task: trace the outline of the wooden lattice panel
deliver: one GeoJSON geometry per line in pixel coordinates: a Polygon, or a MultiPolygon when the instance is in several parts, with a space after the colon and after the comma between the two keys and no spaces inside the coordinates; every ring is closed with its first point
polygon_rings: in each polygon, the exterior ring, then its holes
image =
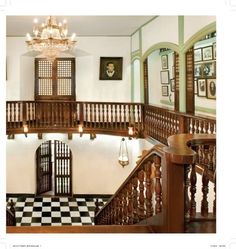
{"type": "Polygon", "coordinates": [[[53,94],[53,90],[52,79],[39,79],[38,82],[38,95],[45,96],[49,96],[53,94]]]}
{"type": "Polygon", "coordinates": [[[38,63],[38,77],[52,77],[52,62],[45,60],[40,60],[38,63]]]}
{"type": "Polygon", "coordinates": [[[36,100],[75,100],[75,58],[56,58],[52,63],[43,58],[37,58],[35,61],[35,96],[36,100]]]}
{"type": "Polygon", "coordinates": [[[57,90],[57,95],[69,95],[73,94],[71,92],[71,79],[58,79],[57,90]]]}
{"type": "Polygon", "coordinates": [[[71,61],[65,60],[58,60],[57,63],[57,77],[71,77],[71,71],[72,73],[71,69],[72,65],[71,61]]]}

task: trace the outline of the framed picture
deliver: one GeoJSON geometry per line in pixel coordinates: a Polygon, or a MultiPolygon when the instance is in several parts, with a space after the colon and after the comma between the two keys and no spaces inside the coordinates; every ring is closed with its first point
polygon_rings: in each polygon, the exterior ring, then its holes
{"type": "Polygon", "coordinates": [[[202,66],[202,76],[205,77],[210,77],[215,76],[215,63],[213,62],[209,62],[211,63],[203,63],[202,66]]]}
{"type": "Polygon", "coordinates": [[[194,77],[202,77],[202,64],[195,64],[194,67],[194,77]]]}
{"type": "Polygon", "coordinates": [[[100,69],[99,80],[122,80],[123,57],[100,57],[100,69]]]}
{"type": "Polygon", "coordinates": [[[210,99],[216,99],[216,79],[207,79],[207,98],[210,99]]]}
{"type": "Polygon", "coordinates": [[[167,70],[163,70],[165,71],[161,71],[160,74],[161,80],[161,84],[169,84],[169,71],[167,70]]]}
{"type": "Polygon", "coordinates": [[[168,69],[168,55],[162,55],[161,58],[162,69],[168,69]]]}
{"type": "Polygon", "coordinates": [[[216,59],[216,43],[213,43],[213,58],[216,59]]]}
{"type": "Polygon", "coordinates": [[[206,97],[206,79],[198,79],[197,82],[197,87],[198,91],[197,95],[200,97],[206,97]]]}
{"type": "Polygon", "coordinates": [[[170,82],[170,86],[171,92],[175,92],[175,79],[171,79],[170,82]]]}
{"type": "Polygon", "coordinates": [[[194,49],[194,61],[197,62],[202,61],[202,49],[200,48],[196,49],[194,49]]]}
{"type": "Polygon", "coordinates": [[[197,80],[194,80],[194,94],[197,95],[198,93],[198,91],[197,80]]]}
{"type": "Polygon", "coordinates": [[[162,86],[162,96],[169,96],[169,93],[168,86],[162,86]]]}
{"type": "Polygon", "coordinates": [[[202,57],[203,61],[210,60],[214,59],[213,58],[213,48],[212,46],[208,46],[203,48],[202,49],[202,57]]]}

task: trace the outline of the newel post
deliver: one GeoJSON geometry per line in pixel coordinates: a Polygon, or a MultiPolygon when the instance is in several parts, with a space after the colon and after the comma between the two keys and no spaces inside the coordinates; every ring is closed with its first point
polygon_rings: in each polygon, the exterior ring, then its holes
{"type": "Polygon", "coordinates": [[[184,166],[172,162],[172,154],[169,152],[165,152],[165,166],[162,171],[163,181],[163,199],[162,197],[163,202],[164,222],[165,231],[171,233],[171,232],[176,233],[184,233],[184,205],[185,201],[184,192],[184,166]]]}

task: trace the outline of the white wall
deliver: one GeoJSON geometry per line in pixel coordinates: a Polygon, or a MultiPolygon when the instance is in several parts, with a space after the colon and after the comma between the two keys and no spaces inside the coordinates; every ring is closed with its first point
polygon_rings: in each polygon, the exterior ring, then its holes
{"type": "Polygon", "coordinates": [[[149,89],[149,104],[154,105],[165,107],[172,109],[174,108],[174,105],[171,105],[171,103],[174,103],[174,92],[171,92],[171,88],[170,83],[168,84],[161,84],[160,72],[163,70],[169,70],[169,75],[171,80],[172,76],[172,70],[173,62],[172,57],[173,53],[169,53],[168,56],[168,69],[162,69],[161,60],[160,50],[155,50],[155,51],[151,53],[148,57],[148,79],[149,85],[148,83],[149,89]],[[169,94],[169,96],[162,96],[162,86],[168,86],[169,94]],[[165,104],[161,101],[166,101],[170,104],[165,104]]]}
{"type": "Polygon", "coordinates": [[[129,152],[130,164],[124,168],[117,163],[121,138],[116,136],[97,135],[97,138],[93,141],[89,139],[89,135],[84,134],[81,139],[77,134],[73,136],[73,140],[68,140],[66,134],[43,134],[43,140],[38,140],[37,135],[35,134],[29,134],[27,138],[22,135],[16,135],[14,140],[7,140],[7,150],[6,159],[7,165],[6,169],[7,183],[6,193],[35,193],[36,189],[36,171],[35,152],[40,144],[48,140],[59,140],[64,142],[68,145],[72,152],[73,162],[72,161],[73,181],[73,194],[113,194],[127,177],[134,167],[136,162],[144,149],[150,149],[153,145],[147,141],[142,139],[136,140],[137,139],[129,140],[126,139],[129,152]]]}
{"type": "MultiPolygon", "coordinates": [[[[74,52],[76,56],[76,99],[82,101],[115,101],[122,102],[130,101],[131,89],[130,46],[130,37],[79,37],[77,47],[74,52]],[[99,73],[100,57],[123,57],[123,79],[114,81],[99,81],[99,73]]],[[[7,63],[8,79],[6,89],[6,96],[7,100],[34,100],[34,58],[27,50],[24,37],[7,37],[7,63]]]]}
{"type": "Polygon", "coordinates": [[[178,16],[159,16],[151,22],[146,25],[142,28],[142,54],[144,54],[149,48],[158,43],[163,42],[168,42],[178,44],[178,16]]]}
{"type": "Polygon", "coordinates": [[[185,42],[189,39],[196,33],[203,28],[209,24],[215,22],[216,20],[216,16],[184,16],[184,42],[185,42]]]}

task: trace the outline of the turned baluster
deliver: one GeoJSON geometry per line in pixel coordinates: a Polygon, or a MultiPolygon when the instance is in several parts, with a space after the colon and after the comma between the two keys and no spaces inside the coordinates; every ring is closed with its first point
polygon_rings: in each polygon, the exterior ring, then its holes
{"type": "Polygon", "coordinates": [[[210,145],[209,148],[209,156],[208,169],[212,171],[214,166],[213,167],[214,161],[213,163],[214,151],[214,145],[210,145]]]}
{"type": "Polygon", "coordinates": [[[126,128],[127,125],[126,125],[128,121],[129,117],[129,106],[128,106],[124,104],[123,106],[122,104],[123,108],[123,129],[127,129],[126,128]]]}
{"type": "Polygon", "coordinates": [[[210,133],[209,130],[209,124],[206,120],[205,122],[205,133],[208,133],[206,134],[210,133]]]}
{"type": "Polygon", "coordinates": [[[152,198],[151,183],[151,172],[152,162],[148,161],[145,165],[146,181],[146,194],[145,192],[146,196],[146,216],[147,218],[152,216],[153,214],[152,198]]]}
{"type": "Polygon", "coordinates": [[[202,216],[207,216],[208,214],[208,202],[207,198],[208,192],[208,184],[209,184],[208,171],[207,167],[204,167],[203,173],[202,176],[202,195],[203,193],[202,197],[201,208],[201,212],[202,216]]]}
{"type": "Polygon", "coordinates": [[[122,129],[122,105],[118,105],[119,107],[119,120],[120,122],[119,127],[120,125],[119,129],[122,129]]]}
{"type": "Polygon", "coordinates": [[[123,208],[123,194],[122,191],[119,195],[119,224],[122,225],[123,225],[123,215],[124,217],[123,208]]]}
{"type": "Polygon", "coordinates": [[[214,190],[213,188],[214,192],[214,196],[213,207],[213,215],[216,216],[216,172],[215,170],[213,179],[214,181],[214,190]]]}
{"type": "Polygon", "coordinates": [[[109,128],[109,104],[106,104],[106,128],[109,128]]]}
{"type": "Polygon", "coordinates": [[[105,109],[104,104],[101,105],[102,109],[102,128],[105,128],[105,109]]]}
{"type": "Polygon", "coordinates": [[[128,183],[127,185],[128,199],[128,222],[129,226],[131,224],[133,224],[133,205],[132,190],[132,183],[128,183]]]}
{"type": "Polygon", "coordinates": [[[202,121],[200,121],[200,127],[199,125],[200,132],[199,133],[203,134],[204,132],[204,122],[202,121]]]}
{"type": "Polygon", "coordinates": [[[137,191],[138,185],[138,179],[136,176],[132,179],[133,189],[133,197],[132,195],[133,199],[133,222],[134,224],[138,222],[139,222],[138,211],[138,189],[137,191]]]}
{"type": "Polygon", "coordinates": [[[184,188],[184,194],[185,206],[184,210],[185,216],[185,220],[188,220],[190,216],[190,203],[188,191],[190,184],[189,174],[190,170],[190,165],[185,165],[184,178],[184,183],[185,181],[184,188]]]}
{"type": "Polygon", "coordinates": [[[139,203],[138,210],[138,215],[140,220],[143,220],[145,218],[145,214],[144,203],[145,202],[144,195],[144,172],[145,171],[141,170],[138,172],[139,188],[139,194],[138,205],[139,203]]]}
{"type": "Polygon", "coordinates": [[[119,207],[120,209],[119,204],[119,198],[118,195],[115,199],[115,224],[118,225],[119,225],[119,207]]]}
{"type": "Polygon", "coordinates": [[[208,159],[209,153],[209,145],[205,145],[203,146],[204,150],[203,149],[204,156],[203,154],[204,158],[204,163],[205,165],[209,165],[209,157],[208,159]]]}
{"type": "Polygon", "coordinates": [[[162,193],[161,176],[161,158],[157,156],[154,156],[154,160],[155,174],[155,189],[154,187],[155,193],[155,214],[160,213],[162,210],[162,193]]]}
{"type": "Polygon", "coordinates": [[[122,192],[123,192],[123,224],[128,224],[128,209],[127,196],[127,192],[128,194],[127,190],[127,186],[125,186],[125,187],[122,192]]]}
{"type": "Polygon", "coordinates": [[[190,217],[195,217],[196,213],[196,200],[195,202],[196,187],[197,178],[195,164],[192,164],[192,166],[190,176],[190,217]]]}
{"type": "Polygon", "coordinates": [[[210,122],[210,134],[214,134],[215,133],[214,130],[215,126],[213,122],[210,122]]]}
{"type": "Polygon", "coordinates": [[[110,114],[111,126],[112,130],[114,128],[114,124],[113,115],[114,108],[113,110],[113,104],[111,104],[110,107],[110,114]]]}

